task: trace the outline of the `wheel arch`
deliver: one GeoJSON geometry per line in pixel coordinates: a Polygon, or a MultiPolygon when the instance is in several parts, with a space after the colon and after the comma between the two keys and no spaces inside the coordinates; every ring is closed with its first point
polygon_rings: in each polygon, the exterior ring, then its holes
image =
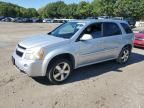
{"type": "Polygon", "coordinates": [[[44,75],[45,76],[47,71],[53,62],[58,59],[63,59],[63,58],[68,60],[73,62],[72,63],[73,68],[75,68],[75,58],[72,54],[68,53],[61,53],[63,54],[59,54],[52,57],[46,65],[46,69],[44,75]]]}
{"type": "Polygon", "coordinates": [[[122,48],[129,47],[130,49],[131,51],[132,49],[132,45],[131,44],[127,44],[122,48]]]}

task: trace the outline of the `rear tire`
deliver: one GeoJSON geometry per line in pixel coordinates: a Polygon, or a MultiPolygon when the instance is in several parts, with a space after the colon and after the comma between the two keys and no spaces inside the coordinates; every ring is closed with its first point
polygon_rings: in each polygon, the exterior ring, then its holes
{"type": "Polygon", "coordinates": [[[117,59],[116,60],[119,64],[123,64],[127,63],[128,60],[131,53],[131,48],[126,46],[126,47],[123,48],[120,53],[117,59]]]}
{"type": "Polygon", "coordinates": [[[73,69],[72,64],[69,60],[65,59],[60,59],[52,61],[47,71],[46,77],[47,77],[50,82],[50,83],[55,84],[60,84],[66,80],[70,75],[73,69]]]}

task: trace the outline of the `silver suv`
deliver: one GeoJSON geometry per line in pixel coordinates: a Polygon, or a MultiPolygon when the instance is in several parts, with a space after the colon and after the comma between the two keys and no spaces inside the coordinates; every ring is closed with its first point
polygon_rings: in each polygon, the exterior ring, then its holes
{"type": "Polygon", "coordinates": [[[41,76],[46,76],[49,80],[50,82],[54,84],[58,84],[64,81],[69,77],[73,70],[74,69],[84,66],[93,64],[110,60],[115,59],[119,64],[125,63],[128,61],[132,48],[132,46],[134,35],[132,31],[129,27],[127,23],[125,21],[111,20],[93,20],[89,21],[85,20],[84,21],[74,20],[76,21],[72,21],[62,24],[52,31],[47,34],[31,37],[22,41],[18,43],[14,52],[12,56],[12,61],[15,66],[20,70],[32,77],[41,76]]]}

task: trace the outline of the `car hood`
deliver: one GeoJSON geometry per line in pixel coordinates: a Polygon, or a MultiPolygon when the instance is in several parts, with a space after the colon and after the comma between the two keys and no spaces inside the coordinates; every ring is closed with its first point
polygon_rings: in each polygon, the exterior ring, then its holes
{"type": "Polygon", "coordinates": [[[29,48],[37,47],[45,45],[52,45],[53,44],[62,42],[67,40],[69,39],[60,38],[45,34],[46,35],[43,35],[33,36],[25,39],[18,44],[22,46],[22,47],[29,48]]]}

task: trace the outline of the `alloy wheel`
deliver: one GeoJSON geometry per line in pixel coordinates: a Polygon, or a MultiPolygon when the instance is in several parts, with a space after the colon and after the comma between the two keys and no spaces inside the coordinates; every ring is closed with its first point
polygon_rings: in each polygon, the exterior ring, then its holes
{"type": "Polygon", "coordinates": [[[122,54],[121,59],[122,62],[126,62],[127,61],[129,57],[129,53],[130,53],[128,49],[125,49],[122,54]]]}
{"type": "Polygon", "coordinates": [[[56,66],[54,69],[53,74],[53,78],[57,81],[63,81],[69,76],[70,72],[70,67],[68,63],[64,62],[60,63],[57,65],[56,66]]]}

